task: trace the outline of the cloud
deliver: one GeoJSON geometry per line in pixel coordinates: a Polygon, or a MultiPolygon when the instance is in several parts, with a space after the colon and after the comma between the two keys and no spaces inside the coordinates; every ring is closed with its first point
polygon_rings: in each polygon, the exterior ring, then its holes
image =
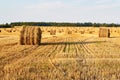
{"type": "Polygon", "coordinates": [[[59,1],[55,1],[53,2],[49,2],[36,4],[32,5],[26,6],[26,8],[31,9],[50,9],[61,8],[65,7],[64,3],[63,3],[59,1]]]}
{"type": "Polygon", "coordinates": [[[95,3],[97,4],[101,4],[108,3],[114,0],[96,0],[95,3]]]}
{"type": "Polygon", "coordinates": [[[92,11],[98,11],[102,10],[106,11],[110,9],[111,9],[111,11],[120,7],[120,1],[115,0],[117,1],[115,2],[116,1],[112,2],[114,0],[95,0],[97,1],[92,0],[94,1],[94,5],[83,5],[82,8],[83,6],[85,10],[92,11]]]}

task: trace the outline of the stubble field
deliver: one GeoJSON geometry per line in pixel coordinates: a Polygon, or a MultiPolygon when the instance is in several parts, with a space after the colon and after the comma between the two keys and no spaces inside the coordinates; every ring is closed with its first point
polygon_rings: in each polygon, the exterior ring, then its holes
{"type": "Polygon", "coordinates": [[[93,27],[87,28],[83,28],[85,27],[79,28],[69,28],[63,27],[59,28],[55,27],[49,28],[51,27],[41,27],[42,33],[42,38],[41,45],[20,45],[19,42],[19,35],[21,28],[5,29],[0,29],[0,80],[120,80],[120,33],[119,28],[110,28],[111,36],[110,38],[99,38],[98,36],[99,28],[91,28],[93,27]],[[56,34],[54,35],[50,35],[50,30],[56,30],[56,34]]]}

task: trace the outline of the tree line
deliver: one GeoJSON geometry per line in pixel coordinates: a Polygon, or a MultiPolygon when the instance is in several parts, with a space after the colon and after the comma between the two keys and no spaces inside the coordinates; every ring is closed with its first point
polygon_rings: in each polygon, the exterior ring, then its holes
{"type": "Polygon", "coordinates": [[[100,26],[107,27],[120,27],[120,24],[110,23],[111,24],[105,23],[93,23],[89,22],[81,23],[64,23],[50,22],[13,22],[9,24],[8,23],[4,24],[0,24],[0,28],[10,28],[16,26],[24,26],[22,25],[27,26],[52,26],[50,27],[55,26],[61,27],[59,26],[72,27],[70,26],[75,27],[102,27],[100,26]]]}

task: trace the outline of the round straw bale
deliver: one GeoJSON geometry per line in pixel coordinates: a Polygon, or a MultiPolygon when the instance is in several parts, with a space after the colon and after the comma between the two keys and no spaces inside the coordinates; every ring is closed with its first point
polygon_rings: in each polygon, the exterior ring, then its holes
{"type": "Polygon", "coordinates": [[[36,29],[33,27],[31,27],[30,34],[30,45],[33,45],[34,43],[34,32],[32,32],[36,29]]]}
{"type": "Polygon", "coordinates": [[[38,27],[23,27],[23,28],[20,35],[20,44],[23,45],[40,45],[41,41],[41,36],[42,32],[40,28],[38,27]]]}
{"type": "Polygon", "coordinates": [[[68,30],[68,34],[72,34],[72,31],[68,30]]]}
{"type": "Polygon", "coordinates": [[[104,28],[100,28],[99,31],[99,37],[108,37],[109,39],[110,35],[110,29],[104,28]]]}
{"type": "Polygon", "coordinates": [[[50,30],[50,35],[56,35],[56,30],[50,30]]]}
{"type": "Polygon", "coordinates": [[[36,45],[40,45],[41,39],[41,32],[43,32],[39,29],[41,28],[35,27],[34,34],[34,44],[36,45]]]}
{"type": "Polygon", "coordinates": [[[26,26],[25,28],[24,26],[20,33],[20,44],[23,45],[25,44],[24,41],[25,38],[24,38],[26,26]]]}

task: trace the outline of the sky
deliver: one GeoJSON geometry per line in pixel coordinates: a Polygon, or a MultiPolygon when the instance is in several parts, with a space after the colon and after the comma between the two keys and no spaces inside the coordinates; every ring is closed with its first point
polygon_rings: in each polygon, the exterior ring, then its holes
{"type": "Polygon", "coordinates": [[[0,0],[0,23],[20,22],[85,22],[102,23],[120,23],[120,0],[0,0]]]}

